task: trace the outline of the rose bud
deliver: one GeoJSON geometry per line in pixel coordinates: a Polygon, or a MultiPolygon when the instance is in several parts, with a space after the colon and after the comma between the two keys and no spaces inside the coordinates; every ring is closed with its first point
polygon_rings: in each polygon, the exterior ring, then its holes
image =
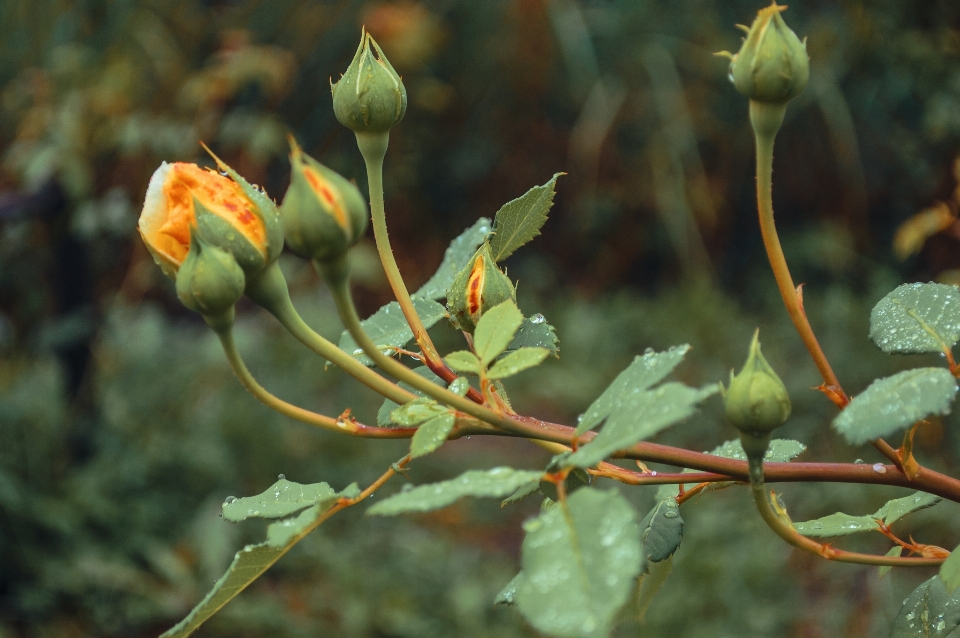
{"type": "Polygon", "coordinates": [[[176,278],[176,288],[177,296],[185,306],[201,314],[210,326],[216,330],[228,329],[232,324],[235,304],[244,293],[245,279],[243,271],[232,254],[204,241],[193,226],[190,235],[190,248],[178,271],[176,278]]]}
{"type": "Polygon", "coordinates": [[[360,44],[351,64],[338,82],[331,82],[334,111],[339,122],[356,133],[386,133],[403,118],[407,104],[406,90],[401,79],[370,34],[363,30],[360,44]]]}
{"type": "Polygon", "coordinates": [[[492,255],[489,244],[486,240],[465,267],[458,273],[448,293],[447,308],[454,323],[462,330],[472,333],[481,316],[489,309],[508,300],[516,301],[516,288],[506,274],[499,269],[492,255]]]}
{"type": "Polygon", "coordinates": [[[362,236],[367,227],[368,209],[363,196],[354,184],[304,153],[291,136],[291,181],[280,209],[287,245],[295,253],[305,258],[325,262],[337,260],[362,236]]]}

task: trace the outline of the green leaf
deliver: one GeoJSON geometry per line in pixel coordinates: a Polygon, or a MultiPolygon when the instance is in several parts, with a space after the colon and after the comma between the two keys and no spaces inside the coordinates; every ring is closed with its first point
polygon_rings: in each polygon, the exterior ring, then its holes
{"type": "Polygon", "coordinates": [[[814,520],[794,524],[795,529],[806,537],[833,537],[868,531],[880,530],[876,521],[881,520],[885,525],[889,526],[909,514],[932,506],[943,500],[939,497],[921,492],[917,492],[912,495],[892,500],[885,504],[872,515],[854,516],[839,512],[814,520]]]}
{"type": "Polygon", "coordinates": [[[960,594],[950,595],[943,582],[937,575],[918,586],[905,601],[893,623],[891,638],[944,638],[949,635],[960,625],[960,594]]]}
{"type": "MultiPolygon", "coordinates": [[[[306,486],[291,485],[304,489],[309,493],[324,494],[323,498],[317,498],[308,508],[295,517],[275,522],[268,526],[266,542],[246,546],[237,553],[226,572],[193,610],[179,623],[163,634],[160,638],[186,638],[269,568],[293,546],[315,528],[319,518],[335,504],[339,498],[355,498],[360,491],[354,484],[338,494],[323,483],[306,486]]],[[[275,503],[282,503],[287,496],[275,496],[275,503]]],[[[292,487],[282,494],[291,495],[297,490],[292,487]]],[[[268,491],[258,497],[249,497],[256,499],[272,493],[268,491]]],[[[235,504],[248,499],[239,499],[235,504]]]]}
{"type": "Polygon", "coordinates": [[[641,546],[635,512],[628,502],[615,491],[603,492],[585,487],[570,496],[563,502],[523,525],[526,533],[522,548],[522,578],[516,590],[516,602],[521,612],[535,628],[549,635],[570,638],[608,636],[614,617],[629,597],[641,567],[641,546]]]}
{"type": "MultiPolygon", "coordinates": [[[[800,442],[791,440],[776,439],[771,441],[764,458],[764,463],[779,462],[788,462],[801,454],[806,450],[806,446],[800,442]]],[[[746,455],[738,438],[724,443],[708,453],[717,456],[739,460],[746,460],[746,455]]]]}
{"type": "Polygon", "coordinates": [[[524,320],[508,347],[507,352],[518,350],[525,347],[538,347],[547,348],[552,356],[559,357],[558,339],[554,327],[547,323],[542,314],[536,314],[524,320]]]}
{"type": "Polygon", "coordinates": [[[539,491],[539,483],[532,483],[534,482],[520,486],[512,495],[509,496],[501,502],[501,508],[505,507],[505,506],[521,500],[539,491]]]}
{"type": "Polygon", "coordinates": [[[960,338],[960,291],[955,286],[935,283],[914,283],[901,285],[881,300],[874,308],[871,314],[870,338],[883,352],[903,354],[942,352],[951,348],[960,338]]]}
{"type": "Polygon", "coordinates": [[[440,447],[446,440],[454,426],[456,419],[454,413],[446,412],[427,421],[418,427],[411,441],[411,458],[416,458],[431,453],[440,447]]]}
{"type": "Polygon", "coordinates": [[[456,377],[450,384],[448,388],[450,391],[459,396],[465,396],[471,387],[468,379],[461,377],[456,377]]]}
{"type": "Polygon", "coordinates": [[[856,445],[892,434],[930,415],[944,415],[950,413],[950,407],[957,390],[957,382],[951,373],[943,368],[919,368],[901,372],[890,377],[877,380],[855,398],[833,421],[833,427],[850,443],[856,445]]]}
{"type": "MultiPolygon", "coordinates": [[[[400,405],[389,399],[385,399],[378,412],[377,419],[378,426],[388,426],[393,423],[390,418],[390,413],[400,405]]],[[[412,368],[412,371],[418,375],[441,387],[446,387],[446,383],[438,376],[431,371],[426,365],[412,368]]],[[[406,383],[401,381],[397,384],[402,388],[422,398],[428,398],[423,392],[414,388],[406,383]]]]}
{"type": "Polygon", "coordinates": [[[551,353],[545,348],[522,348],[508,354],[494,364],[487,373],[487,377],[491,379],[498,379],[512,376],[522,371],[538,365],[551,353]]]}
{"type": "Polygon", "coordinates": [[[474,334],[474,350],[481,361],[481,365],[485,367],[506,349],[523,320],[522,314],[513,301],[508,300],[492,308],[482,315],[476,327],[474,334]]]}
{"type": "Polygon", "coordinates": [[[471,470],[454,479],[432,484],[423,485],[407,491],[403,491],[385,499],[367,510],[367,514],[388,516],[411,512],[424,512],[443,508],[465,497],[501,498],[512,493],[522,486],[540,479],[542,472],[517,470],[505,467],[488,470],[471,470]]]}
{"type": "Polygon", "coordinates": [[[943,582],[948,593],[953,593],[960,585],[960,551],[960,547],[956,547],[950,554],[941,566],[939,577],[943,582]]]}
{"type": "Polygon", "coordinates": [[[449,412],[447,408],[440,405],[434,400],[425,398],[418,398],[393,410],[390,415],[391,421],[401,426],[412,427],[449,412]]]}
{"type": "MultiPolygon", "coordinates": [[[[900,557],[902,554],[903,547],[896,545],[885,554],[886,557],[900,557]]],[[[878,567],[878,576],[882,579],[893,567],[889,565],[884,565],[878,567]]]]}
{"type": "Polygon", "coordinates": [[[661,353],[651,351],[641,356],[637,356],[631,364],[617,376],[607,389],[589,407],[578,424],[575,434],[580,435],[600,424],[610,413],[619,408],[625,397],[635,391],[648,389],[661,381],[673,371],[690,349],[689,344],[673,347],[661,353]]]}
{"type": "Polygon", "coordinates": [[[466,351],[455,351],[443,358],[449,367],[459,372],[467,372],[479,374],[481,366],[480,361],[472,352],[466,351]]]}
{"type": "Polygon", "coordinates": [[[521,571],[514,576],[507,584],[496,596],[494,600],[494,605],[505,605],[512,606],[516,605],[516,590],[523,578],[523,572],[521,571]]]}
{"type": "Polygon", "coordinates": [[[445,251],[443,259],[438,269],[434,274],[414,295],[422,298],[435,300],[445,298],[458,273],[465,267],[477,249],[491,231],[491,221],[486,218],[481,218],[454,239],[445,251]]]}
{"type": "Polygon", "coordinates": [[[494,234],[490,241],[492,253],[495,261],[499,262],[508,257],[517,249],[540,234],[540,229],[546,221],[548,212],[552,206],[556,180],[563,173],[556,173],[546,184],[532,188],[522,196],[505,204],[496,214],[493,229],[494,234]]]}
{"type": "MultiPolygon", "coordinates": [[[[382,307],[373,315],[361,322],[363,328],[375,344],[386,350],[395,347],[402,347],[412,340],[414,336],[398,303],[394,301],[382,307]]],[[[433,300],[417,297],[412,297],[414,308],[426,328],[430,328],[446,315],[445,307],[433,300]]],[[[365,355],[348,332],[344,330],[338,344],[340,349],[354,356],[366,366],[372,366],[373,362],[365,355]]]]}
{"type": "Polygon", "coordinates": [[[303,485],[284,479],[280,479],[259,495],[237,499],[229,498],[222,504],[223,518],[231,522],[239,522],[251,517],[269,519],[283,518],[336,496],[334,490],[325,483],[303,485]]]}
{"type": "Polygon", "coordinates": [[[598,435],[571,455],[567,460],[568,465],[586,468],[591,467],[616,452],[654,435],[666,428],[691,416],[695,411],[698,404],[718,391],[719,387],[715,384],[696,389],[672,381],[653,390],[635,392],[621,396],[613,413],[609,415],[603,428],[598,435]]]}
{"type": "Polygon", "coordinates": [[[678,548],[682,540],[684,525],[677,502],[672,497],[660,501],[652,508],[640,523],[641,537],[643,545],[644,572],[650,562],[660,562],[672,556],[678,548]]]}

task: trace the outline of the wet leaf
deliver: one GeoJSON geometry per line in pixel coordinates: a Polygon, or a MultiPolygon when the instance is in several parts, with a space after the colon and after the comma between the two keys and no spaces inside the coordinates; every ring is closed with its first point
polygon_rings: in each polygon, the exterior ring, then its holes
{"type": "Polygon", "coordinates": [[[480,318],[474,333],[474,350],[480,360],[482,366],[486,366],[505,350],[512,340],[523,319],[522,315],[514,302],[509,300],[490,309],[480,318]]]}
{"type": "Polygon", "coordinates": [[[607,389],[594,401],[584,414],[577,426],[576,434],[582,434],[600,424],[610,413],[619,408],[625,396],[634,391],[648,389],[661,381],[676,368],[690,349],[689,345],[675,346],[664,352],[649,352],[641,356],[637,356],[631,364],[617,376],[607,389]]]}
{"type": "Polygon", "coordinates": [[[455,423],[455,414],[447,412],[427,421],[418,427],[411,441],[411,458],[416,458],[430,453],[436,450],[445,442],[455,423]]]}
{"type": "MultiPolygon", "coordinates": [[[[764,463],[777,462],[788,462],[800,455],[806,450],[806,446],[798,441],[781,439],[773,439],[770,444],[764,457],[764,463]]],[[[717,456],[739,460],[746,460],[746,455],[738,438],[728,441],[708,453],[717,456]]]]}
{"type": "Polygon", "coordinates": [[[547,323],[542,314],[536,314],[524,320],[508,347],[507,352],[526,347],[538,347],[547,348],[552,356],[559,357],[558,339],[554,327],[547,323]]]}
{"type": "Polygon", "coordinates": [[[948,592],[943,582],[937,575],[918,586],[905,601],[893,623],[891,638],[944,638],[960,625],[960,598],[948,592]]]}
{"type": "Polygon", "coordinates": [[[423,512],[443,508],[465,497],[501,498],[510,495],[520,487],[532,482],[538,482],[543,473],[536,471],[523,471],[505,467],[488,470],[471,470],[452,480],[419,486],[411,490],[398,493],[383,500],[367,510],[367,514],[388,516],[411,512],[423,512]]]}
{"type": "Polygon", "coordinates": [[[858,445],[880,437],[886,437],[928,416],[948,414],[957,389],[957,382],[951,373],[943,368],[920,368],[901,372],[892,376],[874,381],[868,388],[854,398],[851,402],[833,421],[833,427],[851,444],[858,445]]]}
{"type": "Polygon", "coordinates": [[[671,557],[678,548],[682,540],[684,525],[677,502],[672,497],[660,501],[652,508],[640,523],[641,535],[643,546],[644,571],[648,570],[648,562],[659,562],[671,557]]]}
{"type": "Polygon", "coordinates": [[[697,390],[679,383],[671,382],[652,390],[637,390],[621,395],[614,412],[608,416],[605,425],[598,435],[581,447],[566,460],[569,465],[587,468],[595,465],[612,454],[635,444],[658,433],[664,429],[689,417],[695,412],[698,404],[718,391],[718,385],[709,385],[697,390]]]}
{"type": "MultiPolygon", "coordinates": [[[[363,321],[361,325],[374,343],[386,350],[393,347],[403,347],[412,340],[414,336],[398,303],[394,301],[382,307],[373,315],[363,321]]],[[[445,307],[433,300],[417,297],[412,297],[414,308],[426,328],[430,328],[446,315],[445,307]]],[[[373,362],[365,355],[347,331],[343,331],[337,347],[354,356],[366,366],[372,366],[373,362]]]]}
{"type": "Polygon", "coordinates": [[[943,582],[947,591],[952,594],[960,585],[960,550],[960,546],[954,549],[941,566],[939,577],[943,582]]]}
{"type": "Polygon", "coordinates": [[[492,225],[490,220],[486,218],[481,218],[454,239],[445,251],[443,259],[438,269],[434,274],[414,295],[421,298],[437,300],[446,297],[448,290],[453,283],[457,274],[463,269],[486,237],[491,231],[492,225]]]}
{"type": "Polygon", "coordinates": [[[497,595],[494,600],[494,605],[505,605],[512,606],[516,605],[516,590],[523,578],[523,571],[517,573],[497,595]]]}
{"type": "Polygon", "coordinates": [[[885,525],[889,526],[909,514],[932,506],[943,500],[939,497],[921,492],[912,495],[892,500],[886,503],[872,515],[854,516],[839,512],[817,519],[793,524],[796,530],[805,536],[812,537],[833,537],[868,531],[872,531],[880,529],[875,520],[881,520],[885,525]]]}
{"type": "Polygon", "coordinates": [[[539,483],[530,483],[520,487],[511,495],[501,502],[501,508],[513,503],[521,500],[533,494],[538,492],[539,487],[539,483]]]}
{"type": "Polygon", "coordinates": [[[405,427],[412,427],[449,412],[447,408],[438,404],[436,401],[426,398],[418,398],[395,409],[391,412],[390,417],[392,422],[405,427]]]}
{"type": "MultiPolygon", "coordinates": [[[[895,545],[884,555],[887,557],[901,557],[903,549],[900,545],[895,545]]],[[[878,567],[878,576],[882,579],[893,567],[889,565],[884,565],[878,567]]]]}
{"type": "Polygon", "coordinates": [[[881,300],[874,308],[871,314],[870,339],[884,352],[902,354],[940,352],[950,349],[960,338],[960,291],[955,286],[935,283],[913,283],[901,285],[881,300]]]}
{"type": "Polygon", "coordinates": [[[459,372],[467,372],[479,374],[481,366],[480,361],[472,352],[466,351],[456,351],[445,356],[444,359],[448,366],[452,369],[459,372]]]}
{"type": "Polygon", "coordinates": [[[505,204],[496,214],[493,228],[494,234],[490,240],[491,250],[495,261],[499,262],[507,258],[516,250],[540,234],[540,229],[547,220],[547,215],[553,203],[556,180],[562,173],[557,173],[546,184],[534,187],[520,197],[505,204]]]}
{"type": "MultiPolygon", "coordinates": [[[[400,405],[389,399],[385,399],[378,412],[377,419],[378,426],[388,426],[392,424],[390,417],[390,413],[400,405]]],[[[413,372],[420,376],[441,387],[446,387],[446,383],[425,365],[412,368],[413,372]]],[[[422,398],[428,398],[423,392],[414,388],[406,383],[401,381],[397,384],[402,388],[422,398]]]]}
{"type": "Polygon", "coordinates": [[[489,370],[487,374],[487,378],[494,379],[499,379],[508,377],[530,368],[534,367],[540,364],[551,353],[545,348],[523,348],[511,352],[495,363],[489,370]]]}
{"type": "Polygon", "coordinates": [[[607,636],[617,612],[628,599],[641,568],[641,546],[635,512],[628,502],[615,491],[603,492],[585,487],[567,498],[565,502],[549,509],[524,525],[526,533],[522,548],[522,567],[524,576],[516,590],[516,602],[521,612],[535,628],[547,634],[566,638],[607,636]]]}
{"type": "Polygon", "coordinates": [[[238,522],[251,518],[277,519],[283,518],[334,497],[336,492],[326,483],[303,485],[284,479],[280,479],[259,495],[224,501],[222,508],[224,519],[231,522],[238,522]]]}

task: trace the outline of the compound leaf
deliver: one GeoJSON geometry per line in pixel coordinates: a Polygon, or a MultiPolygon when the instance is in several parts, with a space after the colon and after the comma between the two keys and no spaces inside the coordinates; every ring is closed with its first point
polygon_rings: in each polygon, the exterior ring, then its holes
{"type": "Polygon", "coordinates": [[[416,458],[431,453],[440,447],[446,440],[454,426],[456,418],[453,413],[448,412],[434,417],[419,426],[411,441],[411,458],[416,458]]]}
{"type": "Polygon", "coordinates": [[[512,376],[522,371],[538,365],[549,356],[550,352],[547,348],[533,348],[525,347],[509,353],[495,363],[487,373],[487,377],[491,379],[499,379],[512,376]]]}
{"type": "Polygon", "coordinates": [[[628,502],[615,491],[603,492],[590,488],[584,488],[569,496],[566,501],[548,509],[524,525],[526,534],[522,547],[522,578],[516,590],[516,605],[534,627],[548,635],[569,638],[608,636],[614,617],[629,597],[641,568],[641,545],[635,512],[628,502]]]}
{"type": "Polygon", "coordinates": [[[483,314],[477,324],[474,334],[474,349],[480,360],[482,366],[486,366],[505,350],[512,340],[524,318],[514,301],[508,300],[492,308],[483,314]]]}
{"type": "Polygon", "coordinates": [[[470,496],[476,497],[501,498],[510,495],[520,487],[532,482],[538,482],[543,472],[517,470],[505,467],[488,470],[471,470],[454,479],[420,486],[410,490],[400,492],[383,500],[367,510],[367,514],[388,516],[411,512],[422,512],[436,510],[447,506],[462,498],[470,496]]]}
{"type": "Polygon", "coordinates": [[[921,492],[912,495],[892,500],[886,503],[872,515],[854,516],[839,512],[817,519],[793,524],[796,530],[805,536],[812,537],[833,537],[868,531],[879,530],[877,519],[889,526],[909,514],[932,506],[943,500],[939,497],[921,492]]]}
{"type": "Polygon", "coordinates": [[[937,575],[917,587],[905,601],[893,623],[891,638],[944,638],[960,625],[960,596],[948,592],[944,583],[937,575]]]}
{"type": "Polygon", "coordinates": [[[635,390],[621,396],[613,413],[609,415],[603,428],[598,435],[581,447],[566,460],[567,465],[586,468],[592,467],[618,450],[624,449],[661,431],[666,428],[691,416],[695,411],[698,404],[719,390],[717,385],[709,385],[699,389],[691,388],[680,383],[671,382],[652,390],[635,390]]]}
{"type": "MultiPolygon", "coordinates": [[[[394,301],[382,307],[374,314],[360,323],[374,343],[386,350],[396,347],[403,347],[412,340],[414,336],[398,303],[394,301]]],[[[447,314],[444,306],[433,300],[414,296],[412,299],[414,308],[426,328],[430,328],[447,314]]],[[[365,355],[348,332],[344,330],[338,343],[340,349],[354,356],[366,366],[373,366],[373,362],[365,355]]]]}
{"type": "Polygon", "coordinates": [[[491,221],[486,218],[481,218],[453,240],[445,251],[443,259],[438,269],[434,274],[414,295],[421,298],[434,300],[445,298],[458,273],[463,269],[491,231],[491,221]]]}
{"type": "Polygon", "coordinates": [[[951,348],[960,338],[960,291],[955,286],[935,283],[913,283],[901,285],[881,300],[871,312],[870,339],[884,352],[901,354],[942,352],[951,348]]]}
{"type": "Polygon", "coordinates": [[[854,398],[851,402],[833,421],[833,427],[851,444],[858,445],[880,437],[885,437],[930,415],[943,415],[949,413],[951,404],[957,391],[957,382],[951,373],[943,368],[920,368],[901,372],[892,376],[874,381],[868,388],[854,398]]]}
{"type": "Polygon", "coordinates": [[[499,262],[508,257],[516,250],[540,234],[540,229],[546,221],[548,212],[552,206],[556,180],[563,173],[557,173],[544,185],[534,187],[520,197],[507,203],[496,213],[493,229],[494,234],[490,241],[491,251],[495,261],[499,262]]]}
{"type": "Polygon", "coordinates": [[[614,380],[586,411],[576,428],[576,434],[580,435],[600,424],[610,413],[619,408],[625,396],[632,392],[645,390],[660,382],[673,371],[690,349],[690,345],[679,345],[660,353],[651,351],[641,356],[637,356],[631,364],[617,376],[614,380]]]}

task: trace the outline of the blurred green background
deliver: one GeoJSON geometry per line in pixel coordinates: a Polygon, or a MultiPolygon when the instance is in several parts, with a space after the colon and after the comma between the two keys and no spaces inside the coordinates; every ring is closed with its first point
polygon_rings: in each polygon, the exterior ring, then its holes
{"type": "MultiPolygon", "coordinates": [[[[405,442],[365,442],[316,431],[265,410],[241,389],[201,319],[182,308],[134,230],[146,183],[161,161],[208,161],[197,144],[199,139],[279,200],[288,180],[286,133],[293,133],[310,154],[363,184],[363,166],[351,135],[333,117],[327,81],[346,68],[365,24],[403,77],[411,100],[405,119],[392,133],[385,178],[388,217],[400,267],[413,290],[431,275],[450,239],[475,220],[562,170],[555,207],[541,237],[507,261],[526,315],[541,311],[559,330],[562,356],[507,385],[519,410],[570,424],[635,353],[681,343],[695,346],[678,375],[691,385],[719,380],[742,361],[751,332],[760,325],[766,354],[792,391],[795,413],[783,433],[810,446],[802,459],[879,460],[872,449],[850,449],[828,429],[834,407],[810,387],[820,382],[780,304],[756,228],[752,147],[745,102],[727,81],[727,64],[710,53],[740,46],[734,23],[749,23],[761,3],[738,0],[453,0],[384,2],[281,0],[0,0],[0,637],[154,636],[182,618],[219,576],[241,544],[263,538],[255,524],[232,526],[216,516],[224,496],[257,494],[283,474],[297,482],[368,483],[405,452],[405,442]]],[[[877,376],[937,359],[884,357],[866,339],[870,307],[902,281],[957,280],[959,234],[951,219],[925,230],[921,219],[904,230],[919,251],[899,262],[890,247],[898,226],[936,202],[952,216],[957,210],[953,161],[960,150],[960,6],[953,1],[793,2],[784,17],[799,35],[808,36],[812,82],[788,110],[775,158],[774,200],[784,245],[816,331],[847,391],[857,393],[877,376]]],[[[493,596],[517,571],[521,522],[538,509],[530,499],[501,511],[496,503],[468,502],[427,516],[380,521],[349,510],[323,526],[199,631],[198,636],[501,637],[535,635],[514,610],[492,607],[493,596]]],[[[684,505],[687,533],[668,581],[643,621],[624,624],[619,636],[881,636],[907,593],[930,573],[897,571],[880,581],[874,569],[828,564],[793,552],[763,527],[743,489],[733,488],[684,505]]],[[[378,398],[305,352],[259,309],[243,304],[238,321],[239,345],[260,381],[285,399],[333,415],[348,407],[369,422],[379,406],[378,398]]],[[[446,478],[468,467],[543,467],[547,454],[523,441],[475,437],[449,444],[411,469],[415,483],[446,478]]],[[[798,520],[834,512],[867,513],[904,490],[855,486],[786,485],[783,496],[798,520]]],[[[329,297],[305,263],[284,256],[283,265],[307,322],[334,339],[341,330],[329,297]]],[[[699,416],[657,439],[705,451],[733,436],[714,399],[699,416]]],[[[371,313],[391,297],[369,238],[353,254],[360,311],[371,313]]],[[[956,506],[944,504],[900,524],[896,531],[951,548],[958,542],[956,506]]],[[[959,440],[949,419],[920,430],[921,462],[955,473],[959,440]]],[[[653,500],[654,489],[623,488],[643,513],[653,500]]],[[[878,535],[844,544],[883,553],[890,543],[878,535]]],[[[437,342],[459,348],[454,331],[438,325],[437,342]]]]}

